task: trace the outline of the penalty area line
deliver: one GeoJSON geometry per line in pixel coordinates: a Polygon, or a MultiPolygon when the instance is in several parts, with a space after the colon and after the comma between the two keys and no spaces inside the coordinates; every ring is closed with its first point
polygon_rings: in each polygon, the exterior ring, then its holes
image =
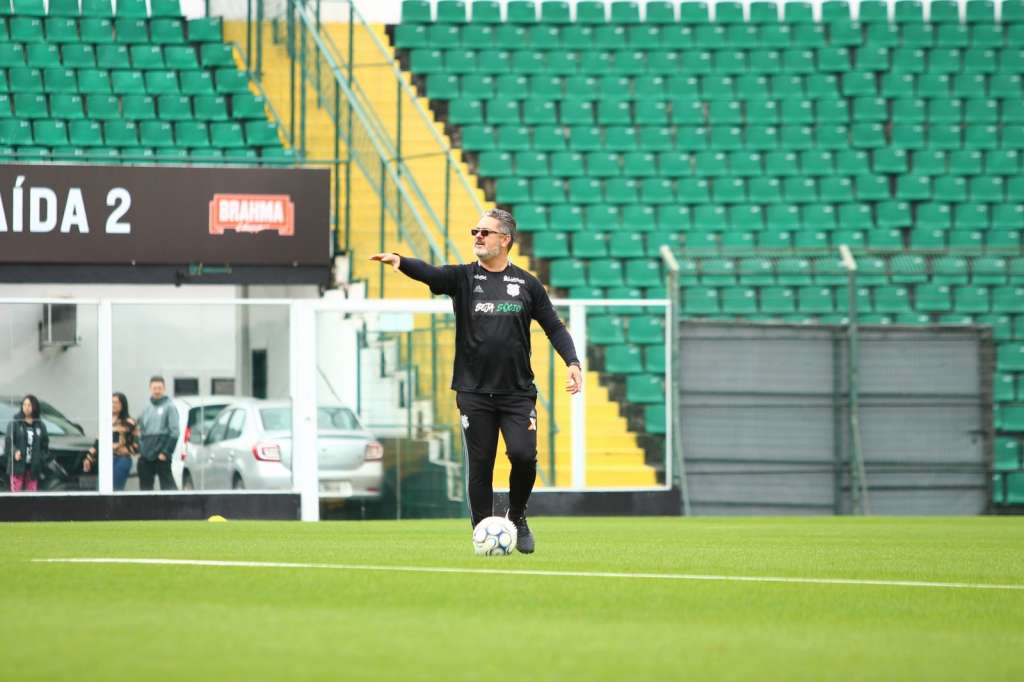
{"type": "Polygon", "coordinates": [[[1024,584],[1006,584],[870,579],[767,576],[741,576],[696,574],[560,571],[552,570],[403,566],[351,564],[241,561],[146,558],[121,558],[82,557],[78,558],[39,558],[30,560],[37,563],[104,564],[208,567],[227,568],[315,569],[328,570],[440,574],[522,576],[680,581],[707,581],[722,582],[897,587],[951,589],[1024,591],[1024,584]]]}

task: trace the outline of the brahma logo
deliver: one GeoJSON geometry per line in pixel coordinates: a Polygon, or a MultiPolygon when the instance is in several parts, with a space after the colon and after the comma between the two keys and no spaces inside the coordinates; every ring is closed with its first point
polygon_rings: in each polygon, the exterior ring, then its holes
{"type": "Polygon", "coordinates": [[[215,194],[209,208],[209,231],[211,235],[222,235],[229,229],[241,233],[257,233],[265,231],[275,231],[281,236],[294,236],[294,204],[288,195],[230,194],[215,194]]]}

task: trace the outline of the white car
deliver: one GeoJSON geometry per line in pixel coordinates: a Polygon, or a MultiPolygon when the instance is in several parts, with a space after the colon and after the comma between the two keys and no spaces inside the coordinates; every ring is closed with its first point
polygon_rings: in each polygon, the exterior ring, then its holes
{"type": "MultiPolygon", "coordinates": [[[[179,425],[179,432],[171,462],[172,475],[178,490],[192,489],[184,475],[189,456],[196,444],[201,442],[215,419],[228,404],[239,399],[237,396],[190,396],[173,398],[172,401],[178,413],[179,425]]],[[[133,458],[133,466],[125,490],[138,490],[137,463],[138,458],[133,458]]],[[[160,490],[158,482],[154,489],[160,490]]]]}
{"type": "MultiPolygon", "coordinates": [[[[213,422],[201,445],[197,445],[195,439],[186,459],[183,475],[186,489],[290,489],[292,485],[292,409],[289,402],[251,399],[242,399],[227,406],[213,422]]],[[[322,497],[380,497],[383,478],[383,449],[371,433],[362,427],[350,409],[342,406],[319,406],[318,411],[318,458],[320,489],[322,497]]]]}
{"type": "Polygon", "coordinates": [[[189,457],[196,445],[202,442],[216,418],[227,405],[239,399],[238,396],[220,395],[222,396],[193,396],[174,398],[173,403],[177,410],[179,419],[179,434],[172,460],[172,474],[179,490],[191,488],[184,476],[189,457]]]}

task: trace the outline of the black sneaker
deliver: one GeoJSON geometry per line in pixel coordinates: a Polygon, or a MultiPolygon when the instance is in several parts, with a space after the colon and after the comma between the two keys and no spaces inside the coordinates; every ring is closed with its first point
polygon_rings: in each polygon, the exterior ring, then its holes
{"type": "Polygon", "coordinates": [[[517,532],[517,540],[516,547],[519,552],[526,554],[533,553],[535,548],[534,538],[527,523],[525,512],[516,518],[513,518],[508,511],[505,516],[515,525],[517,532]]]}

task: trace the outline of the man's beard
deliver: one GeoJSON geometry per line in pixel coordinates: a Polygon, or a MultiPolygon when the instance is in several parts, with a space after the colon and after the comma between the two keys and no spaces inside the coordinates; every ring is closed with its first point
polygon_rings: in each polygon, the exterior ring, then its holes
{"type": "Polygon", "coordinates": [[[500,254],[500,247],[495,247],[489,250],[483,245],[474,245],[474,252],[480,260],[488,261],[500,254]]]}

